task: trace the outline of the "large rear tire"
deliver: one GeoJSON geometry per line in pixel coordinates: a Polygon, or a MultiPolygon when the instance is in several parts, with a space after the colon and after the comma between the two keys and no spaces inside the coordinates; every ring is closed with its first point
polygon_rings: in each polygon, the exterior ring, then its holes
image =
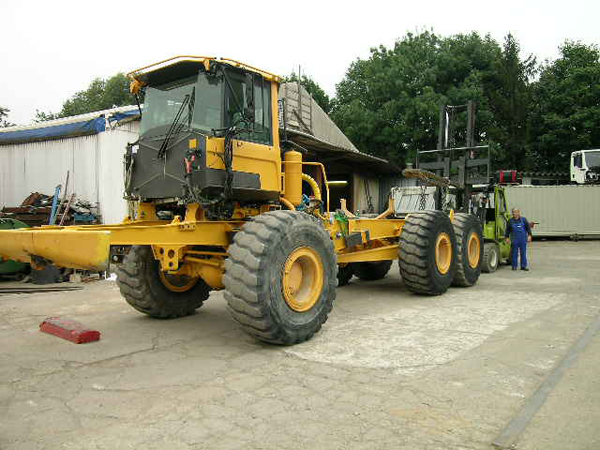
{"type": "Polygon", "coordinates": [[[459,213],[454,215],[453,225],[457,242],[457,270],[452,284],[455,286],[467,287],[472,286],[476,283],[481,273],[481,269],[483,252],[483,237],[481,224],[477,217],[471,214],[459,213]]]}
{"type": "Polygon", "coordinates": [[[495,243],[485,243],[484,248],[482,266],[482,271],[485,273],[491,273],[495,272],[498,268],[500,261],[500,251],[498,245],[495,243]]]}
{"type": "Polygon", "coordinates": [[[171,275],[166,274],[161,271],[159,262],[154,258],[151,246],[132,246],[129,252],[125,257],[122,264],[117,267],[117,284],[123,297],[136,310],[152,317],[164,319],[181,317],[193,314],[209,296],[210,288],[202,279],[171,275]]]}
{"type": "Polygon", "coordinates": [[[338,264],[331,237],[315,218],[305,213],[294,211],[273,211],[261,215],[245,225],[234,237],[233,244],[228,248],[229,257],[224,265],[226,270],[223,280],[225,287],[225,297],[231,314],[245,332],[259,340],[276,344],[292,345],[308,340],[321,328],[333,306],[336,292],[338,264]]]}
{"type": "Polygon", "coordinates": [[[428,295],[440,295],[448,289],[455,275],[457,246],[453,227],[447,215],[440,211],[428,211],[423,213],[410,214],[406,219],[400,238],[399,255],[399,261],[400,273],[407,288],[414,293],[428,295]]]}
{"type": "Polygon", "coordinates": [[[354,263],[352,264],[355,275],[359,278],[364,281],[371,281],[383,279],[386,276],[390,269],[393,261],[389,260],[387,261],[365,262],[354,263]]]}

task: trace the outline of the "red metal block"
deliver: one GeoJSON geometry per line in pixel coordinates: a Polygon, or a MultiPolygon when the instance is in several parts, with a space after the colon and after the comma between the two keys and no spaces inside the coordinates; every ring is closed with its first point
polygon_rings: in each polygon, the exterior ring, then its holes
{"type": "Polygon", "coordinates": [[[77,344],[96,341],[100,339],[100,332],[96,330],[92,330],[88,329],[81,323],[73,320],[65,319],[58,317],[49,317],[40,324],[40,331],[71,341],[77,344]]]}

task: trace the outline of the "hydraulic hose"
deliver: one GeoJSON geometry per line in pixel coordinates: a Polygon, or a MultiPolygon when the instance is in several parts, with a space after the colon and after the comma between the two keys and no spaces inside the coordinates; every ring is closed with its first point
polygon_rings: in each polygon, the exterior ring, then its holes
{"type": "Polygon", "coordinates": [[[304,173],[302,173],[302,180],[307,182],[310,186],[313,192],[315,199],[322,201],[321,191],[316,181],[310,176],[304,173]]]}

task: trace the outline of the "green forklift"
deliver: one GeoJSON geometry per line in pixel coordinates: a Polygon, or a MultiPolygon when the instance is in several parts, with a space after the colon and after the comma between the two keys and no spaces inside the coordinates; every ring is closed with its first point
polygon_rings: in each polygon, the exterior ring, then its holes
{"type": "Polygon", "coordinates": [[[486,273],[495,272],[501,263],[509,261],[510,255],[510,243],[505,242],[504,235],[510,217],[504,184],[516,183],[516,171],[500,171],[495,179],[492,177],[490,149],[488,145],[477,145],[475,138],[475,102],[469,101],[464,105],[443,105],[440,110],[440,122],[437,149],[417,152],[415,169],[408,169],[403,172],[406,177],[417,178],[422,189],[420,209],[424,209],[427,202],[425,198],[426,186],[436,186],[434,195],[435,209],[442,210],[454,209],[458,212],[475,214],[481,221],[484,240],[484,251],[481,270],[486,273]],[[466,131],[455,126],[456,119],[466,119],[466,131]],[[456,140],[466,138],[466,145],[456,147],[456,140]]]}
{"type": "Polygon", "coordinates": [[[501,262],[507,262],[510,257],[511,245],[505,241],[504,237],[507,225],[511,215],[508,209],[507,204],[506,192],[503,186],[495,184],[483,188],[481,192],[475,192],[475,202],[480,201],[479,205],[475,206],[475,211],[482,223],[484,240],[484,250],[482,264],[482,271],[486,273],[492,273],[496,271],[501,262]]]}

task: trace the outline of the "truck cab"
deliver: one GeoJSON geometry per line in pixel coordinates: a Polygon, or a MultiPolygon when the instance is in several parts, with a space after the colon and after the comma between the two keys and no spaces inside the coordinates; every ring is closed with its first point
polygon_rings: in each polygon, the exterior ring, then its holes
{"type": "Polygon", "coordinates": [[[600,183],[600,149],[593,150],[585,150],[572,152],[571,156],[570,171],[570,181],[574,184],[585,184],[600,183]]]}

